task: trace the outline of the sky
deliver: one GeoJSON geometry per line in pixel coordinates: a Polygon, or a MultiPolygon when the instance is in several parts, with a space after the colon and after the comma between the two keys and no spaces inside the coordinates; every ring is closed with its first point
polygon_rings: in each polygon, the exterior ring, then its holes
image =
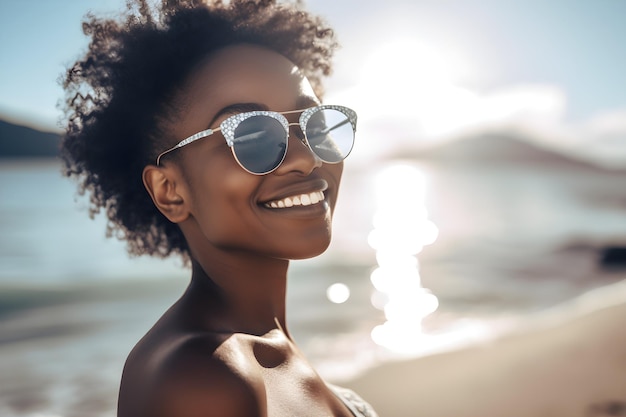
{"type": "MultiPolygon", "coordinates": [[[[324,16],[335,29],[342,46],[337,56],[335,73],[327,83],[328,99],[355,107],[360,116],[360,129],[375,137],[382,133],[394,135],[398,143],[431,141],[490,126],[522,126],[544,141],[580,148],[594,142],[600,153],[614,154],[615,143],[626,137],[626,24],[626,0],[393,0],[374,2],[355,0],[308,0],[308,8],[324,16]]],[[[35,0],[27,2],[0,0],[0,117],[46,129],[60,129],[57,102],[63,95],[57,79],[87,45],[87,39],[82,35],[80,21],[86,12],[116,11],[123,7],[125,0],[35,0]]]]}

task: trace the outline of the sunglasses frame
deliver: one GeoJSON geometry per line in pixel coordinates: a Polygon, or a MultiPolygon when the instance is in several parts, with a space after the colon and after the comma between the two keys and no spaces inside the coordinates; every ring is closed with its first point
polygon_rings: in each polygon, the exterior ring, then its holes
{"type": "MultiPolygon", "coordinates": [[[[347,116],[355,135],[356,131],[357,115],[355,111],[345,106],[331,105],[321,105],[304,109],[282,112],[267,111],[263,110],[239,113],[229,117],[222,121],[218,128],[203,130],[184,139],[171,148],[159,154],[156,160],[156,165],[160,167],[160,161],[163,156],[175,150],[185,146],[198,140],[212,135],[217,132],[221,132],[231,150],[236,161],[245,171],[254,175],[264,175],[272,172],[282,164],[287,153],[289,133],[289,127],[299,125],[303,133],[303,143],[319,158],[312,149],[306,137],[306,127],[309,120],[315,113],[328,109],[339,111],[347,116]],[[234,146],[237,140],[235,137],[235,131],[239,124],[248,119],[257,116],[265,116],[270,117],[280,122],[285,130],[286,145],[284,154],[280,162],[273,169],[266,172],[260,173],[253,172],[247,169],[238,159],[234,149],[234,146]],[[298,123],[289,123],[284,115],[296,113],[301,113],[298,123]]],[[[330,162],[322,160],[327,163],[338,163],[342,161],[330,162]]],[[[349,151],[342,160],[346,158],[350,152],[349,151]]]]}

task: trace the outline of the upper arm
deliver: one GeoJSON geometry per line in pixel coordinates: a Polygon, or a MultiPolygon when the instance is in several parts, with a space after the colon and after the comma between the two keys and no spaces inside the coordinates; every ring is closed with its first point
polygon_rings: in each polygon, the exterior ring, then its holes
{"type": "Polygon", "coordinates": [[[266,417],[265,392],[262,380],[256,376],[254,370],[248,369],[245,360],[233,360],[232,355],[223,356],[207,346],[205,341],[198,339],[190,339],[160,358],[153,358],[154,364],[149,378],[134,383],[145,384],[141,396],[133,406],[136,410],[131,413],[119,413],[119,417],[131,416],[160,417],[266,417]]]}

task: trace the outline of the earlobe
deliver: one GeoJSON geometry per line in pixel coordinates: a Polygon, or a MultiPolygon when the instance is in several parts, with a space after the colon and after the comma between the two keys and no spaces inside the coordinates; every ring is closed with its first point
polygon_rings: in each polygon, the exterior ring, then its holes
{"type": "Polygon", "coordinates": [[[187,219],[189,215],[184,199],[181,194],[176,178],[176,174],[171,170],[165,167],[158,167],[153,165],[149,165],[144,168],[142,175],[142,179],[145,187],[151,197],[154,204],[161,213],[173,223],[179,223],[187,219]]]}

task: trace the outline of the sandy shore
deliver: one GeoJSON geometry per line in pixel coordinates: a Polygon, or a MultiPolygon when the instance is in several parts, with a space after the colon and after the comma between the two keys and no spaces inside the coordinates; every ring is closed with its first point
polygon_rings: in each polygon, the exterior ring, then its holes
{"type": "Polygon", "coordinates": [[[595,290],[556,308],[525,320],[516,330],[492,340],[461,349],[400,362],[387,363],[371,370],[347,384],[372,404],[381,417],[553,417],[581,417],[626,416],[626,280],[595,290]]]}

